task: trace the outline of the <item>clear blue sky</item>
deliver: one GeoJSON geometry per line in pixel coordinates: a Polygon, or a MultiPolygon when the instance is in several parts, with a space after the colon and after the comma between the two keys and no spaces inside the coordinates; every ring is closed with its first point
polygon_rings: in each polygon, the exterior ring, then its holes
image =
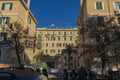
{"type": "Polygon", "coordinates": [[[78,15],[80,10],[80,0],[31,0],[31,3],[30,8],[33,14],[36,18],[38,22],[37,27],[50,27],[50,25],[58,27],[62,27],[60,26],[64,27],[69,26],[69,27],[73,26],[77,26],[76,22],[77,20],[78,15]]]}

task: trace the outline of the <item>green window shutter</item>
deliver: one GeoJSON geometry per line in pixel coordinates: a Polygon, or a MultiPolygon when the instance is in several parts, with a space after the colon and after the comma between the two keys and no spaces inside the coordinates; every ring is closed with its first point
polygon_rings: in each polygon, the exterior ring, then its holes
{"type": "Polygon", "coordinates": [[[102,4],[102,2],[96,2],[96,9],[103,9],[102,4]]]}
{"type": "Polygon", "coordinates": [[[2,17],[0,17],[0,24],[2,24],[2,17]]]}
{"type": "Polygon", "coordinates": [[[10,10],[12,10],[13,3],[11,3],[10,6],[10,10]]]}
{"type": "Polygon", "coordinates": [[[6,24],[10,24],[10,17],[8,17],[8,23],[6,24]]]}
{"type": "Polygon", "coordinates": [[[2,10],[6,9],[5,8],[5,3],[3,3],[2,6],[2,10]]]}

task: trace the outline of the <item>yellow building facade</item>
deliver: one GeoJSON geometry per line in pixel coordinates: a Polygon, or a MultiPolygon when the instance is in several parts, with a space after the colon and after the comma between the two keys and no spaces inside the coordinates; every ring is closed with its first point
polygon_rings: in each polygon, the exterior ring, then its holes
{"type": "MultiPolygon", "coordinates": [[[[45,55],[50,55],[48,56],[54,57],[58,55],[59,55],[60,58],[62,52],[63,51],[61,50],[66,48],[66,45],[73,45],[73,46],[77,43],[75,43],[77,39],[78,35],[78,29],[76,28],[37,28],[37,35],[36,35],[38,40],[36,41],[38,41],[37,44],[37,48],[36,52],[40,50],[43,50],[45,55]]],[[[54,61],[56,60],[51,61],[52,60],[48,60],[45,62],[50,61],[52,63],[52,61],[55,67],[58,66],[54,64],[56,64],[58,60],[54,61]]]]}
{"type": "MultiPolygon", "coordinates": [[[[20,22],[24,29],[28,31],[28,35],[35,37],[33,36],[35,36],[36,26],[37,22],[35,17],[33,15],[29,8],[30,4],[30,0],[27,0],[27,3],[24,2],[24,0],[0,0],[0,30],[2,30],[2,28],[9,25],[9,24],[18,21],[16,22],[20,22]]],[[[10,59],[12,60],[8,60],[5,58],[1,58],[1,62],[12,63],[12,62],[16,63],[16,59],[13,54],[13,57],[11,54],[10,59]]],[[[30,60],[30,62],[32,62],[33,56],[33,50],[29,49],[25,49],[25,51],[27,55],[30,60]]],[[[4,56],[4,54],[0,54],[3,56],[4,56]]],[[[4,53],[6,52],[1,52],[4,53]]]]}
{"type": "MultiPolygon", "coordinates": [[[[85,22],[87,19],[93,16],[96,16],[97,19],[102,21],[106,21],[113,17],[115,18],[115,21],[119,26],[120,22],[120,0],[81,0],[80,3],[81,1],[80,5],[81,3],[81,8],[78,18],[77,22],[78,26],[78,31],[82,31],[80,30],[84,28],[85,28],[86,23],[85,22]]],[[[81,52],[81,53],[85,51],[86,49],[85,45],[88,45],[89,44],[89,40],[87,36],[88,35],[84,35],[84,36],[80,34],[80,32],[79,33],[79,45],[80,49],[79,47],[79,52],[81,52]],[[84,46],[81,46],[82,45],[84,46]]],[[[85,56],[83,55],[79,60],[81,66],[85,66],[87,61],[86,59],[85,61],[85,56]]],[[[88,61],[89,63],[89,60],[88,61]]]]}

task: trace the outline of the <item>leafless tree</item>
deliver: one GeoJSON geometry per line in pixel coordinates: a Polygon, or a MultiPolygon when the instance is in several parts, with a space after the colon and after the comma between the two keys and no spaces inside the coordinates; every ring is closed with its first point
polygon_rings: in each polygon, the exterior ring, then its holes
{"type": "MultiPolygon", "coordinates": [[[[18,66],[19,66],[23,63],[25,63],[21,61],[25,61],[21,59],[23,59],[21,55],[27,56],[25,52],[25,48],[32,48],[33,50],[34,46],[35,36],[32,37],[28,35],[28,30],[22,26],[22,24],[18,22],[14,22],[8,25],[9,26],[4,27],[4,32],[7,33],[7,37],[6,38],[3,42],[3,45],[7,45],[9,48],[10,49],[14,51],[15,51],[18,61],[18,66]]],[[[30,61],[27,59],[26,59],[26,60],[30,61]]]]}
{"type": "Polygon", "coordinates": [[[109,19],[104,22],[105,21],[98,21],[97,16],[93,16],[89,18],[86,21],[83,29],[81,29],[81,35],[83,34],[87,34],[89,40],[89,44],[87,48],[88,52],[89,51],[88,53],[91,53],[91,56],[100,58],[101,59],[102,67],[102,71],[104,70],[106,65],[109,61],[110,60],[109,58],[113,59],[112,60],[112,63],[116,62],[118,64],[120,61],[120,60],[115,58],[118,57],[119,53],[120,44],[117,43],[120,43],[120,26],[117,24],[113,22],[115,22],[115,18],[113,18],[113,17],[109,19]],[[84,32],[83,30],[84,28],[84,32]]]}

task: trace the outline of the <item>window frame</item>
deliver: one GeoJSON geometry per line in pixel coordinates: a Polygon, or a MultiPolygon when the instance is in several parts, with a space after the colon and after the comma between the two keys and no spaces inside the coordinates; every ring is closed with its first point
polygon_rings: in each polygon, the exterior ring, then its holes
{"type": "Polygon", "coordinates": [[[95,2],[95,10],[104,10],[104,3],[102,1],[99,1],[95,2]],[[101,2],[102,4],[102,9],[97,9],[97,2],[101,2]]]}
{"type": "Polygon", "coordinates": [[[120,16],[117,17],[118,24],[120,24],[120,16]]]}
{"type": "Polygon", "coordinates": [[[10,24],[10,17],[6,16],[5,17],[0,17],[0,24],[7,24],[7,25],[10,24]],[[6,22],[5,22],[5,19],[6,19],[6,22]],[[7,18],[7,19],[6,18],[7,18]]]}
{"type": "Polygon", "coordinates": [[[13,6],[13,3],[2,3],[2,7],[1,10],[6,10],[7,11],[12,10],[13,6]],[[6,5],[9,4],[10,4],[10,5],[9,9],[6,9],[6,5]]]}
{"type": "Polygon", "coordinates": [[[120,6],[119,9],[116,8],[116,3],[119,3],[120,5],[120,2],[114,2],[114,8],[115,10],[120,10],[120,6]]]}

